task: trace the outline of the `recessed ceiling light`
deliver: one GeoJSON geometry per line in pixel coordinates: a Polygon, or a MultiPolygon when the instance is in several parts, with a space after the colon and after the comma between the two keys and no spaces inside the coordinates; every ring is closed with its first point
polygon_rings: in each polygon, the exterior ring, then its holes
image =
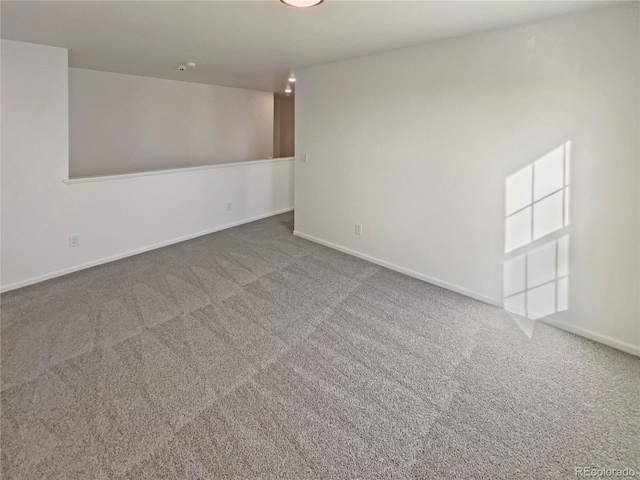
{"type": "Polygon", "coordinates": [[[281,2],[294,7],[303,8],[312,7],[321,4],[325,0],[281,0],[281,2]]]}

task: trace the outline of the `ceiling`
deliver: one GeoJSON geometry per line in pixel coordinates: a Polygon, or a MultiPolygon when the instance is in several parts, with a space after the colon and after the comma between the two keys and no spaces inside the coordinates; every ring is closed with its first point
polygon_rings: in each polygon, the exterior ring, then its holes
{"type": "Polygon", "coordinates": [[[297,69],[420,44],[435,40],[507,26],[572,12],[601,7],[611,1],[392,1],[353,1],[327,0],[320,6],[308,9],[298,9],[286,6],[277,0],[250,1],[244,0],[221,1],[1,1],[1,38],[69,48],[70,66],[81,68],[270,91],[284,91],[289,73],[297,69]],[[181,72],[175,67],[186,62],[197,62],[197,68],[181,72]]]}

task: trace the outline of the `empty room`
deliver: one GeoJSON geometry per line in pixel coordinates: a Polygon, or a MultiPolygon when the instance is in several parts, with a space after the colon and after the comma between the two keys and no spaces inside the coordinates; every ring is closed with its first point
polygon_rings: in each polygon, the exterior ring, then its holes
{"type": "Polygon", "coordinates": [[[58,1],[1,1],[1,183],[0,276],[1,478],[6,479],[511,479],[628,478],[640,476],[640,3],[633,1],[370,1],[366,0],[58,1]]]}

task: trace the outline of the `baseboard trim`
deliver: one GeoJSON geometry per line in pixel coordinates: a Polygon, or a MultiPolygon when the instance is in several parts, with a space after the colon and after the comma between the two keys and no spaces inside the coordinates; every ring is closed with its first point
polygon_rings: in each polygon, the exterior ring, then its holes
{"type": "MultiPolygon", "coordinates": [[[[294,229],[294,235],[354,256],[370,262],[427,282],[455,292],[498,307],[503,308],[503,300],[490,297],[480,293],[412,270],[362,253],[318,238],[294,229]]],[[[554,327],[589,339],[623,351],[640,357],[640,347],[634,345],[626,342],[579,327],[549,317],[539,320],[544,323],[554,327]]]]}
{"type": "Polygon", "coordinates": [[[502,308],[502,299],[497,299],[483,294],[422,273],[409,269],[387,261],[362,253],[304,233],[295,229],[293,234],[299,237],[334,249],[398,272],[424,281],[486,303],[502,308]]]}
{"type": "Polygon", "coordinates": [[[593,331],[591,330],[580,327],[549,317],[538,320],[541,322],[559,329],[575,334],[617,349],[633,355],[640,356],[640,347],[593,331]]]}
{"type": "Polygon", "coordinates": [[[6,292],[38,283],[82,270],[146,252],[206,235],[251,222],[292,211],[294,207],[290,207],[284,209],[230,223],[195,233],[183,236],[123,253],[101,258],[101,259],[62,269],[49,273],[13,283],[0,287],[0,293],[6,292]]]}

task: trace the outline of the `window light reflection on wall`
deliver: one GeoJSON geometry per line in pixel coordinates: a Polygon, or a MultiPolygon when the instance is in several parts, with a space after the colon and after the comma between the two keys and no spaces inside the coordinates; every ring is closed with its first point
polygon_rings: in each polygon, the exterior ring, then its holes
{"type": "Polygon", "coordinates": [[[533,321],[568,309],[569,275],[569,250],[570,236],[564,231],[569,225],[570,173],[571,141],[569,141],[528,165],[506,179],[505,226],[505,252],[507,256],[503,265],[503,281],[504,309],[533,321]]]}

